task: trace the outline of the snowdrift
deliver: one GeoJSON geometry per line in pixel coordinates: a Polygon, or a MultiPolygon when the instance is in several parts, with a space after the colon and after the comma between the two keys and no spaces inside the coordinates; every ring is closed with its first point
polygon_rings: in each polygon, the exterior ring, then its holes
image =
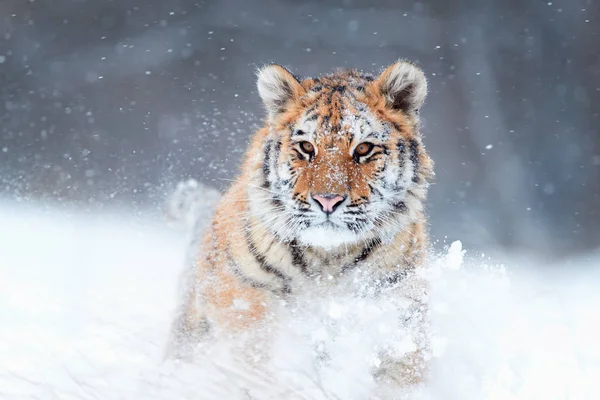
{"type": "MultiPolygon", "coordinates": [[[[307,299],[294,315],[288,314],[285,327],[272,338],[274,350],[270,364],[264,368],[244,368],[237,358],[236,343],[219,343],[206,349],[206,356],[192,365],[163,360],[171,319],[178,300],[178,279],[183,268],[189,238],[185,230],[169,228],[162,221],[135,217],[125,211],[95,215],[61,209],[41,210],[35,207],[3,203],[0,210],[0,399],[312,399],[383,399],[387,395],[374,385],[366,371],[374,356],[373,346],[391,336],[387,320],[395,313],[389,302],[361,302],[347,293],[336,293],[321,299],[307,299]],[[315,342],[324,343],[329,350],[329,362],[322,364],[314,350],[315,342]]],[[[600,257],[591,255],[549,266],[531,260],[514,260],[501,266],[486,257],[463,250],[457,241],[434,257],[428,271],[432,284],[433,354],[431,377],[423,387],[394,395],[398,398],[419,399],[544,399],[600,399],[600,267],[600,257]]]]}

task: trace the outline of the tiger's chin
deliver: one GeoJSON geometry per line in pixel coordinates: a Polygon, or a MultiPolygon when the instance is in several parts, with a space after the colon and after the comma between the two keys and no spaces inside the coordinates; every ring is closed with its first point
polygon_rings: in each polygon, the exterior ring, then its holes
{"type": "Polygon", "coordinates": [[[341,246],[354,244],[360,241],[361,237],[347,228],[340,227],[331,223],[324,223],[304,229],[299,234],[298,239],[302,244],[313,247],[318,247],[327,250],[341,246]]]}

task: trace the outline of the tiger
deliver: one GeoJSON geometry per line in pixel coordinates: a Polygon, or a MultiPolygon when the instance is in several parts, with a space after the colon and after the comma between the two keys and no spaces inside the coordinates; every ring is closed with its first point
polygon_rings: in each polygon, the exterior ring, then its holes
{"type": "MultiPolygon", "coordinates": [[[[376,76],[352,69],[336,70],[328,75],[302,79],[278,64],[267,65],[257,70],[257,90],[266,110],[263,127],[254,134],[244,158],[241,173],[222,197],[201,243],[196,249],[182,308],[173,325],[173,343],[202,341],[211,331],[236,333],[256,327],[272,316],[272,306],[280,300],[292,299],[305,288],[318,285],[340,285],[358,269],[371,294],[387,287],[414,300],[413,318],[424,326],[428,325],[427,284],[417,276],[427,257],[428,240],[425,204],[428,188],[434,176],[433,163],[422,142],[419,113],[427,94],[427,80],[423,71],[413,63],[400,59],[376,76]]],[[[400,359],[386,358],[373,372],[374,378],[410,386],[422,382],[427,372],[427,342],[400,359]]]]}

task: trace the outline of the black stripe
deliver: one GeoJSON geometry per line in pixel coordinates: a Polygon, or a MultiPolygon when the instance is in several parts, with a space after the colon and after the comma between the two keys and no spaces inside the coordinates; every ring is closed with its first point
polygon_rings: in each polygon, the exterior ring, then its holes
{"type": "Polygon", "coordinates": [[[377,151],[362,162],[367,163],[368,163],[376,160],[372,159],[376,156],[381,155],[384,153],[381,151],[377,151]]]}
{"type": "Polygon", "coordinates": [[[380,279],[377,286],[380,288],[384,288],[392,286],[402,281],[408,274],[409,273],[405,270],[401,270],[399,271],[395,271],[380,279]]]}
{"type": "Polygon", "coordinates": [[[291,128],[290,135],[291,137],[305,135],[305,132],[299,129],[296,130],[296,129],[291,128]]]}
{"type": "Polygon", "coordinates": [[[379,190],[369,183],[368,182],[368,186],[370,190],[373,195],[377,195],[382,198],[383,198],[383,196],[381,192],[379,190]]]}
{"type": "Polygon", "coordinates": [[[272,157],[277,161],[278,157],[279,159],[279,154],[281,149],[282,143],[281,141],[277,141],[275,144],[275,157],[272,157]]]}
{"type": "Polygon", "coordinates": [[[227,256],[232,272],[245,283],[246,283],[255,288],[264,289],[269,287],[267,283],[257,281],[247,276],[240,267],[238,263],[234,259],[232,255],[228,249],[227,256]]]}
{"type": "Polygon", "coordinates": [[[263,162],[262,169],[265,182],[268,182],[268,180],[270,172],[270,166],[271,152],[273,140],[269,140],[265,143],[264,148],[263,162]]]}
{"type": "Polygon", "coordinates": [[[416,198],[421,201],[423,201],[425,200],[416,194],[411,190],[407,190],[407,194],[416,198]]]}
{"type": "Polygon", "coordinates": [[[279,207],[283,208],[283,202],[276,197],[275,197],[271,200],[273,200],[273,204],[274,206],[279,208],[279,207]]]}
{"type": "Polygon", "coordinates": [[[415,139],[411,139],[409,142],[410,155],[410,159],[413,165],[413,175],[412,182],[418,183],[420,179],[418,175],[420,167],[419,162],[419,143],[415,139]]]}
{"type": "Polygon", "coordinates": [[[362,223],[358,223],[358,221],[351,222],[347,222],[346,225],[350,231],[354,232],[355,233],[359,233],[361,229],[364,225],[365,219],[362,219],[362,223]]]}
{"type": "Polygon", "coordinates": [[[315,101],[305,112],[305,115],[307,115],[314,111],[318,106],[318,102],[315,101]]]}
{"type": "Polygon", "coordinates": [[[355,211],[351,210],[347,210],[343,213],[349,215],[363,215],[366,214],[362,211],[355,211]]]}
{"type": "Polygon", "coordinates": [[[298,150],[294,148],[292,148],[292,151],[294,151],[299,159],[303,161],[306,159],[304,155],[298,150]]]}
{"type": "Polygon", "coordinates": [[[303,252],[301,248],[294,238],[289,244],[292,260],[293,265],[300,269],[305,275],[309,275],[308,269],[308,265],[305,259],[304,260],[303,252]]]}
{"type": "Polygon", "coordinates": [[[365,261],[372,253],[375,249],[379,247],[382,243],[381,239],[376,237],[370,240],[363,249],[359,255],[355,258],[351,264],[347,264],[343,266],[341,272],[343,273],[350,269],[354,267],[359,263],[365,261]]]}
{"type": "Polygon", "coordinates": [[[372,75],[368,74],[361,74],[360,77],[368,82],[370,82],[374,80],[374,77],[372,75]]]}
{"type": "Polygon", "coordinates": [[[284,293],[291,293],[290,278],[285,275],[278,269],[267,262],[266,258],[263,254],[259,252],[255,245],[250,236],[250,231],[247,226],[244,227],[246,243],[250,252],[261,269],[266,272],[274,275],[279,278],[282,282],[283,287],[282,289],[284,293]]]}
{"type": "Polygon", "coordinates": [[[348,209],[352,209],[359,208],[366,203],[364,202],[362,203],[349,204],[345,207],[348,209]]]}
{"type": "Polygon", "coordinates": [[[401,170],[404,168],[404,157],[406,153],[406,147],[404,141],[400,138],[397,143],[398,156],[399,160],[399,166],[401,170]]]}
{"type": "Polygon", "coordinates": [[[350,145],[351,145],[354,140],[355,137],[353,132],[351,130],[349,133],[348,141],[350,145]]]}
{"type": "Polygon", "coordinates": [[[400,201],[398,202],[393,204],[392,207],[396,210],[400,212],[405,212],[407,211],[407,207],[405,202],[404,201],[400,201]]]}
{"type": "MultiPolygon", "coordinates": [[[[269,180],[269,177],[271,169],[271,160],[274,158],[278,158],[281,146],[281,141],[276,142],[275,146],[273,146],[273,140],[268,140],[265,144],[262,169],[263,175],[263,181],[261,186],[265,189],[271,192],[271,184],[269,180]]],[[[271,201],[275,207],[280,207],[284,204],[273,194],[269,193],[269,197],[271,201]]],[[[275,171],[278,179],[279,177],[276,168],[275,171]]]]}
{"type": "Polygon", "coordinates": [[[280,179],[277,167],[277,163],[280,155],[282,143],[278,140],[273,147],[272,153],[270,157],[270,161],[274,163],[274,169],[276,180],[277,182],[280,179]]]}
{"type": "Polygon", "coordinates": [[[359,262],[364,262],[372,253],[375,249],[379,247],[382,243],[381,239],[377,237],[375,237],[369,241],[363,249],[361,253],[354,259],[354,264],[361,263],[359,262]]]}
{"type": "Polygon", "coordinates": [[[406,147],[405,143],[403,139],[398,139],[396,146],[398,154],[397,153],[398,159],[399,173],[396,180],[395,184],[396,186],[396,190],[402,190],[402,177],[404,174],[405,163],[406,147]]]}

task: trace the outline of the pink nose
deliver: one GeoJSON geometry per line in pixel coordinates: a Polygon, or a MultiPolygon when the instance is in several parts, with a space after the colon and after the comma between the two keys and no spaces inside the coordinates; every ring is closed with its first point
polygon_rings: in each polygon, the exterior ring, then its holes
{"type": "Polygon", "coordinates": [[[322,194],[318,195],[312,195],[313,199],[317,201],[321,205],[322,211],[328,214],[333,212],[345,199],[345,196],[334,194],[322,194]]]}

